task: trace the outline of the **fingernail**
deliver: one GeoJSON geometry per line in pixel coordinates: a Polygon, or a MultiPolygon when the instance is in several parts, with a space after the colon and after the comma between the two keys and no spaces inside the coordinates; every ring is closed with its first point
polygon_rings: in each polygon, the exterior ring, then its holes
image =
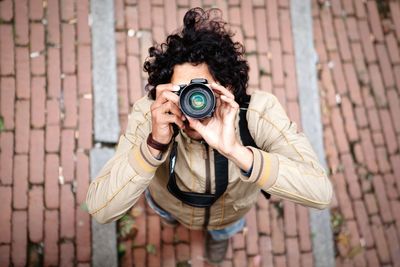
{"type": "Polygon", "coordinates": [[[173,91],[179,91],[180,89],[180,87],[178,85],[174,85],[173,87],[173,91]]]}

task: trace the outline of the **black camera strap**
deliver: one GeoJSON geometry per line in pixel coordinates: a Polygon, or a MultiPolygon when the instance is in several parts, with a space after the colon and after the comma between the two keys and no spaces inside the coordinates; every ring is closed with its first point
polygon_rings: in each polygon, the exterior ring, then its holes
{"type": "MultiPolygon", "coordinates": [[[[228,185],[228,159],[219,153],[217,150],[213,149],[214,153],[215,179],[215,194],[181,191],[177,184],[174,169],[177,156],[177,142],[174,141],[172,150],[169,159],[169,180],[167,186],[170,193],[186,204],[195,207],[206,208],[212,206],[217,200],[225,192],[228,185]]],[[[239,115],[239,129],[243,145],[257,147],[249,131],[246,116],[247,110],[250,100],[250,96],[248,95],[240,108],[239,115]]],[[[264,196],[268,199],[270,198],[270,194],[266,193],[265,191],[261,190],[264,196]]]]}

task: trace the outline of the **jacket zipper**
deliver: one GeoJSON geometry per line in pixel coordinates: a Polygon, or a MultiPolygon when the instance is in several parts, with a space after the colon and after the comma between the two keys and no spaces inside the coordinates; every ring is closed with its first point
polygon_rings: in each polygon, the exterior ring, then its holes
{"type": "MultiPolygon", "coordinates": [[[[210,166],[209,147],[207,143],[204,142],[205,148],[204,159],[205,157],[206,175],[206,180],[205,189],[205,193],[210,194],[211,192],[211,185],[210,166]]],[[[209,223],[210,215],[210,207],[206,207],[205,210],[204,221],[203,228],[206,229],[209,223]]]]}

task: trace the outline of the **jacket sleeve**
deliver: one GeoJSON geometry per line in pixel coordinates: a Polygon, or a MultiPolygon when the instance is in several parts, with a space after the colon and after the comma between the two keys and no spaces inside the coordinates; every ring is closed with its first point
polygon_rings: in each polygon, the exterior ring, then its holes
{"type": "Polygon", "coordinates": [[[267,94],[267,97],[252,97],[253,105],[250,105],[247,115],[249,126],[249,130],[259,148],[249,147],[252,151],[254,156],[253,169],[249,178],[241,174],[241,179],[248,182],[255,182],[265,191],[273,195],[288,199],[300,204],[320,209],[327,208],[331,202],[332,196],[332,185],[325,170],[321,165],[312,147],[304,133],[298,132],[296,123],[290,120],[276,97],[271,94],[267,94]],[[264,108],[251,108],[252,106],[264,108]]]}
{"type": "Polygon", "coordinates": [[[127,129],[125,134],[121,135],[119,141],[115,155],[105,164],[95,179],[91,183],[87,192],[86,201],[89,213],[100,223],[106,223],[117,220],[121,217],[135,204],[142,193],[147,187],[152,179],[156,170],[166,159],[171,149],[171,145],[167,152],[163,153],[162,157],[159,161],[153,157],[148,148],[146,142],[146,138],[150,132],[151,118],[150,112],[143,111],[143,101],[139,100],[133,107],[131,114],[129,116],[127,129]]]}

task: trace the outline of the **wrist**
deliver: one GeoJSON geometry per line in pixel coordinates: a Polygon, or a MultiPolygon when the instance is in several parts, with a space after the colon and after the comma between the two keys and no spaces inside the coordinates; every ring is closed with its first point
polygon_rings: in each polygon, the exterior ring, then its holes
{"type": "Polygon", "coordinates": [[[233,161],[239,168],[246,172],[249,172],[250,168],[252,167],[254,158],[252,150],[242,145],[238,144],[233,147],[233,148],[230,153],[226,155],[226,157],[233,161]]]}

